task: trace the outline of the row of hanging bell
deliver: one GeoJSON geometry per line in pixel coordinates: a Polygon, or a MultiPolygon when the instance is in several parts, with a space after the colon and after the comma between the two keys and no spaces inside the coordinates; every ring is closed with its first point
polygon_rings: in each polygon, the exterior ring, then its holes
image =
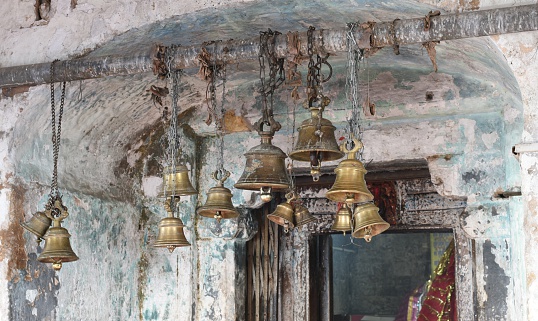
{"type": "Polygon", "coordinates": [[[224,183],[231,174],[225,170],[217,170],[212,174],[212,178],[217,181],[217,185],[209,189],[207,193],[207,198],[205,204],[197,209],[196,213],[201,216],[206,217],[215,218],[219,223],[221,219],[229,219],[238,217],[239,213],[234,207],[231,199],[233,195],[228,188],[224,187],[224,183]]]}
{"type": "Polygon", "coordinates": [[[69,215],[67,209],[62,203],[61,198],[56,198],[52,205],[48,205],[45,212],[38,212],[27,222],[21,223],[22,227],[37,236],[38,245],[43,238],[45,241],[43,252],[36,258],[43,263],[52,263],[53,270],[61,270],[62,263],[75,261],[79,258],[74,252],[70,243],[70,235],[68,231],[61,226],[61,222],[69,215]]]}
{"type": "Polygon", "coordinates": [[[261,200],[268,203],[272,198],[272,192],[289,189],[290,185],[290,179],[286,169],[285,160],[287,156],[281,149],[271,143],[276,131],[280,129],[280,125],[271,115],[266,122],[263,117],[255,124],[257,131],[261,138],[261,144],[254,147],[244,154],[246,158],[245,168],[240,178],[234,186],[235,188],[247,190],[260,190],[261,194],[261,200]],[[264,125],[269,125],[269,130],[264,130],[264,125]]]}
{"type": "Polygon", "coordinates": [[[335,136],[335,128],[329,120],[323,118],[322,114],[326,106],[330,103],[330,99],[320,94],[319,97],[308,99],[308,108],[312,116],[308,119],[304,120],[298,130],[298,139],[292,151],[290,152],[289,157],[294,160],[306,162],[310,162],[311,168],[311,174],[315,182],[318,181],[321,174],[321,168],[322,162],[337,160],[343,157],[344,153],[339,148],[335,136]]]}
{"type": "Polygon", "coordinates": [[[309,223],[317,220],[309,211],[306,207],[296,202],[297,198],[296,194],[293,192],[286,194],[286,202],[277,205],[276,210],[272,213],[267,215],[267,218],[271,221],[279,225],[284,227],[286,233],[292,228],[297,227],[297,228],[309,223]]]}
{"type": "Polygon", "coordinates": [[[158,197],[167,198],[164,206],[168,216],[160,220],[158,224],[158,233],[157,238],[153,245],[155,247],[166,247],[172,253],[178,247],[191,246],[186,238],[183,230],[185,226],[180,218],[174,215],[174,210],[179,201],[181,196],[197,194],[196,190],[191,184],[188,173],[188,168],[183,164],[179,162],[174,166],[168,166],[163,169],[163,189],[158,197]]]}

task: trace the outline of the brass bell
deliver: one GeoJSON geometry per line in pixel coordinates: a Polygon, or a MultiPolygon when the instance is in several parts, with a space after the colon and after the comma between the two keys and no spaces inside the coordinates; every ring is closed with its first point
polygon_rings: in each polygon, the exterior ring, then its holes
{"type": "Polygon", "coordinates": [[[52,220],[46,216],[45,212],[36,212],[33,216],[29,221],[20,223],[22,227],[37,236],[37,244],[39,245],[43,238],[43,237],[49,228],[52,222],[52,220]]]}
{"type": "Polygon", "coordinates": [[[341,145],[341,149],[348,154],[348,158],[342,161],[335,170],[336,178],[334,183],[330,190],[326,193],[326,197],[331,200],[338,202],[345,202],[350,206],[354,203],[361,203],[373,201],[374,197],[368,189],[366,183],[365,178],[366,171],[361,161],[356,159],[356,154],[362,147],[362,143],[355,139],[353,139],[354,147],[350,150],[348,150],[344,143],[341,145]]]}
{"type": "Polygon", "coordinates": [[[263,126],[265,123],[262,117],[256,124],[261,140],[261,144],[254,147],[244,154],[246,158],[246,163],[244,171],[240,178],[234,186],[235,188],[249,190],[261,190],[262,201],[267,202],[272,199],[271,194],[272,190],[279,190],[288,189],[290,185],[290,181],[285,164],[286,155],[282,150],[271,143],[273,137],[276,130],[280,129],[280,124],[270,117],[267,123],[271,126],[269,131],[264,131],[263,126]]]}
{"type": "Polygon", "coordinates": [[[239,215],[238,211],[235,209],[231,200],[232,194],[228,188],[223,187],[223,183],[231,174],[226,170],[220,179],[216,178],[219,171],[215,171],[212,176],[217,182],[216,186],[211,188],[207,193],[207,197],[205,205],[202,206],[197,209],[196,213],[201,216],[215,218],[218,222],[222,219],[228,219],[238,217],[239,215]]]}
{"type": "Polygon", "coordinates": [[[378,214],[379,208],[372,203],[370,201],[369,203],[361,204],[356,206],[353,217],[354,219],[354,228],[352,234],[353,238],[364,238],[368,242],[370,242],[373,236],[377,235],[383,232],[389,228],[390,224],[383,220],[383,218],[378,214]]]}
{"type": "Polygon", "coordinates": [[[297,228],[303,225],[307,224],[311,222],[317,221],[317,220],[309,211],[306,207],[300,204],[296,204],[294,213],[295,225],[297,228]]]}
{"type": "Polygon", "coordinates": [[[52,209],[51,208],[47,209],[46,214],[52,221],[53,226],[49,228],[44,237],[45,243],[43,251],[39,256],[37,260],[43,263],[51,263],[54,270],[58,271],[62,268],[62,263],[75,261],[79,259],[72,249],[70,243],[70,235],[67,230],[61,226],[61,221],[68,216],[67,208],[62,205],[60,200],[56,200],[52,209]]]}
{"type": "Polygon", "coordinates": [[[189,173],[187,167],[183,164],[173,166],[166,166],[163,171],[163,191],[159,195],[159,197],[180,196],[197,194],[197,190],[193,188],[189,178],[189,173]]]}
{"type": "Polygon", "coordinates": [[[347,231],[351,231],[352,227],[352,214],[350,209],[347,205],[346,203],[342,203],[341,207],[336,214],[334,222],[332,226],[331,225],[331,230],[340,231],[341,231],[345,234],[347,231]]]}
{"type": "Polygon", "coordinates": [[[303,121],[298,130],[299,131],[298,140],[289,156],[292,159],[299,161],[311,162],[311,171],[314,181],[319,180],[321,164],[324,161],[331,161],[339,159],[345,154],[339,150],[335,135],[335,128],[330,121],[322,117],[322,113],[325,107],[331,101],[327,97],[323,96],[319,99],[310,99],[309,104],[309,109],[311,113],[311,117],[303,121]],[[319,101],[319,106],[312,106],[315,101],[319,101]]]}
{"type": "Polygon", "coordinates": [[[283,226],[286,233],[287,233],[289,229],[294,227],[294,208],[291,204],[292,201],[296,199],[295,193],[290,193],[286,194],[286,199],[287,199],[285,203],[278,204],[274,212],[267,215],[267,219],[279,225],[283,226]]]}
{"type": "Polygon", "coordinates": [[[159,229],[157,238],[153,246],[156,247],[165,247],[172,253],[176,247],[190,246],[190,244],[187,240],[185,236],[183,231],[184,225],[181,219],[174,217],[174,212],[171,203],[179,201],[179,196],[174,200],[169,199],[165,204],[165,208],[168,213],[168,217],[164,218],[159,222],[158,227],[159,229]]]}

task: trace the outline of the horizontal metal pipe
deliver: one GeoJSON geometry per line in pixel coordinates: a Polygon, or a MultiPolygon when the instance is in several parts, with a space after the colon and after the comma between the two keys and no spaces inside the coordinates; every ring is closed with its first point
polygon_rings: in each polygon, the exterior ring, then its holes
{"type": "MultiPolygon", "coordinates": [[[[538,4],[436,16],[430,18],[430,27],[428,31],[424,30],[425,18],[399,20],[374,24],[372,31],[359,28],[354,29],[354,37],[361,48],[375,47],[380,48],[397,44],[409,44],[511,33],[538,30],[538,4]]],[[[104,56],[96,57],[90,56],[82,58],[56,62],[54,82],[79,80],[118,75],[127,75],[152,71],[153,47],[143,51],[126,53],[120,56],[104,56]]],[[[24,85],[36,85],[51,82],[50,62],[30,65],[0,68],[0,87],[14,87],[24,85]]],[[[210,53],[215,52],[218,60],[224,60],[228,63],[256,59],[259,51],[258,37],[252,39],[221,41],[205,46],[210,53]]],[[[336,53],[346,51],[347,30],[342,28],[331,30],[315,30],[314,35],[314,52],[336,53]]],[[[194,45],[177,49],[174,60],[175,68],[185,69],[198,66],[197,56],[203,45],[194,45]]],[[[288,52],[287,36],[284,34],[276,37],[276,54],[280,57],[286,56],[288,52]]],[[[306,32],[298,33],[302,53],[306,53],[307,36],[306,32]]]]}

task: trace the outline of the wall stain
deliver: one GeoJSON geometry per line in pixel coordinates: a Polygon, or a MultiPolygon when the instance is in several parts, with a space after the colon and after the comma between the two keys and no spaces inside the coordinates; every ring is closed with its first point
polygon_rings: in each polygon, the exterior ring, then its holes
{"type": "Polygon", "coordinates": [[[8,283],[10,309],[9,314],[10,320],[19,320],[32,321],[47,320],[58,305],[57,293],[60,288],[60,282],[53,269],[48,264],[44,264],[37,261],[38,253],[30,253],[28,257],[27,265],[24,270],[18,270],[19,275],[8,283]]]}
{"type": "Polygon", "coordinates": [[[10,280],[14,278],[17,279],[19,274],[18,271],[26,268],[28,256],[25,247],[25,240],[23,234],[24,230],[19,222],[25,220],[24,207],[26,189],[19,185],[12,185],[11,189],[9,215],[10,218],[8,227],[4,230],[0,230],[0,238],[2,245],[0,248],[0,261],[1,261],[8,256],[8,268],[7,279],[10,280]]]}
{"type": "Polygon", "coordinates": [[[495,260],[496,256],[492,251],[497,248],[490,240],[485,240],[483,247],[484,277],[486,294],[487,298],[484,303],[486,318],[486,320],[505,320],[507,313],[508,285],[510,284],[510,277],[506,275],[506,273],[495,260]]]}
{"type": "Polygon", "coordinates": [[[470,172],[466,172],[462,174],[462,178],[465,182],[470,183],[472,179],[473,180],[476,182],[479,182],[484,175],[485,177],[485,173],[482,171],[477,170],[473,170],[470,172]]]}

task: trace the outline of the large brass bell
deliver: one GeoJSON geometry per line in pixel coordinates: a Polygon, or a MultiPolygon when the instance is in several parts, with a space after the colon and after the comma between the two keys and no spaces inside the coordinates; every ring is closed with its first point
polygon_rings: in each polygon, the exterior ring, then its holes
{"type": "Polygon", "coordinates": [[[354,147],[350,150],[348,150],[345,143],[341,145],[341,149],[348,154],[348,158],[342,161],[335,170],[336,178],[334,183],[330,190],[326,193],[326,197],[331,200],[338,202],[345,202],[350,206],[354,203],[361,203],[373,201],[374,197],[368,189],[366,183],[365,178],[366,171],[361,161],[356,159],[356,154],[362,147],[362,143],[354,138],[353,140],[354,147]]]}
{"type": "Polygon", "coordinates": [[[370,203],[361,204],[355,207],[354,216],[353,214],[354,222],[354,228],[352,234],[353,238],[364,238],[368,242],[370,242],[373,236],[377,235],[383,232],[389,228],[390,224],[383,220],[383,219],[379,214],[379,208],[372,203],[368,202],[370,203]]]}
{"type": "Polygon", "coordinates": [[[238,217],[239,215],[238,211],[235,209],[231,200],[232,194],[228,188],[223,187],[223,183],[230,175],[229,171],[224,171],[221,178],[216,178],[219,171],[215,171],[212,176],[217,182],[216,186],[211,188],[207,193],[206,203],[197,209],[196,213],[201,216],[215,218],[218,222],[222,219],[228,219],[238,217]]]}
{"type": "Polygon", "coordinates": [[[332,226],[331,225],[331,230],[340,231],[341,231],[345,234],[347,232],[352,230],[352,213],[350,209],[347,205],[348,204],[344,203],[343,202],[341,207],[336,214],[334,222],[332,226]]]}
{"type": "Polygon", "coordinates": [[[298,130],[299,132],[298,139],[289,157],[295,160],[309,162],[311,163],[311,174],[315,181],[319,180],[321,165],[322,161],[331,161],[339,159],[345,154],[339,150],[335,135],[335,128],[330,121],[322,117],[322,112],[331,100],[323,95],[321,98],[309,99],[308,106],[312,116],[308,119],[304,120],[298,130]],[[319,106],[314,106],[315,101],[319,103],[319,106]]]}
{"type": "Polygon", "coordinates": [[[172,166],[166,166],[163,171],[163,191],[159,195],[159,197],[181,196],[197,194],[197,192],[192,185],[189,178],[189,173],[187,167],[183,164],[172,166]]]}
{"type": "Polygon", "coordinates": [[[294,214],[294,219],[295,227],[298,227],[297,228],[301,226],[317,220],[309,211],[306,207],[300,204],[296,204],[294,214]]]}
{"type": "Polygon", "coordinates": [[[289,193],[285,195],[287,199],[285,203],[278,204],[274,212],[267,215],[267,219],[275,223],[284,227],[287,233],[289,229],[294,227],[294,206],[290,203],[296,199],[295,193],[289,193]]]}
{"type": "Polygon", "coordinates": [[[183,231],[184,225],[180,218],[174,217],[174,213],[173,209],[175,205],[179,200],[179,197],[177,197],[172,200],[172,198],[167,200],[165,204],[165,208],[168,213],[168,217],[164,218],[159,222],[158,227],[159,229],[157,238],[154,244],[154,247],[165,247],[172,253],[176,247],[190,246],[190,244],[187,240],[185,236],[183,231]]]}
{"type": "Polygon", "coordinates": [[[38,246],[43,238],[43,237],[49,228],[52,222],[52,220],[46,216],[45,212],[36,212],[33,216],[29,221],[22,223],[21,221],[21,226],[25,229],[37,236],[37,240],[38,246]]]}
{"type": "Polygon", "coordinates": [[[67,230],[61,226],[61,221],[68,216],[67,208],[63,206],[60,200],[56,200],[53,207],[46,210],[46,215],[51,219],[53,223],[52,227],[49,228],[44,237],[45,243],[43,251],[39,256],[37,260],[43,263],[51,263],[54,270],[58,271],[62,268],[62,263],[75,261],[79,259],[72,249],[70,243],[70,235],[67,230]]]}
{"type": "Polygon", "coordinates": [[[270,131],[263,131],[264,122],[262,117],[256,124],[258,128],[258,132],[261,137],[261,144],[254,147],[244,154],[246,158],[246,163],[244,171],[240,178],[234,186],[235,188],[249,190],[260,190],[262,201],[267,202],[272,199],[271,192],[274,190],[279,190],[288,189],[290,185],[290,180],[286,170],[285,161],[286,155],[282,150],[271,143],[273,137],[276,130],[280,129],[280,124],[271,117],[268,122],[271,126],[270,131]]]}

